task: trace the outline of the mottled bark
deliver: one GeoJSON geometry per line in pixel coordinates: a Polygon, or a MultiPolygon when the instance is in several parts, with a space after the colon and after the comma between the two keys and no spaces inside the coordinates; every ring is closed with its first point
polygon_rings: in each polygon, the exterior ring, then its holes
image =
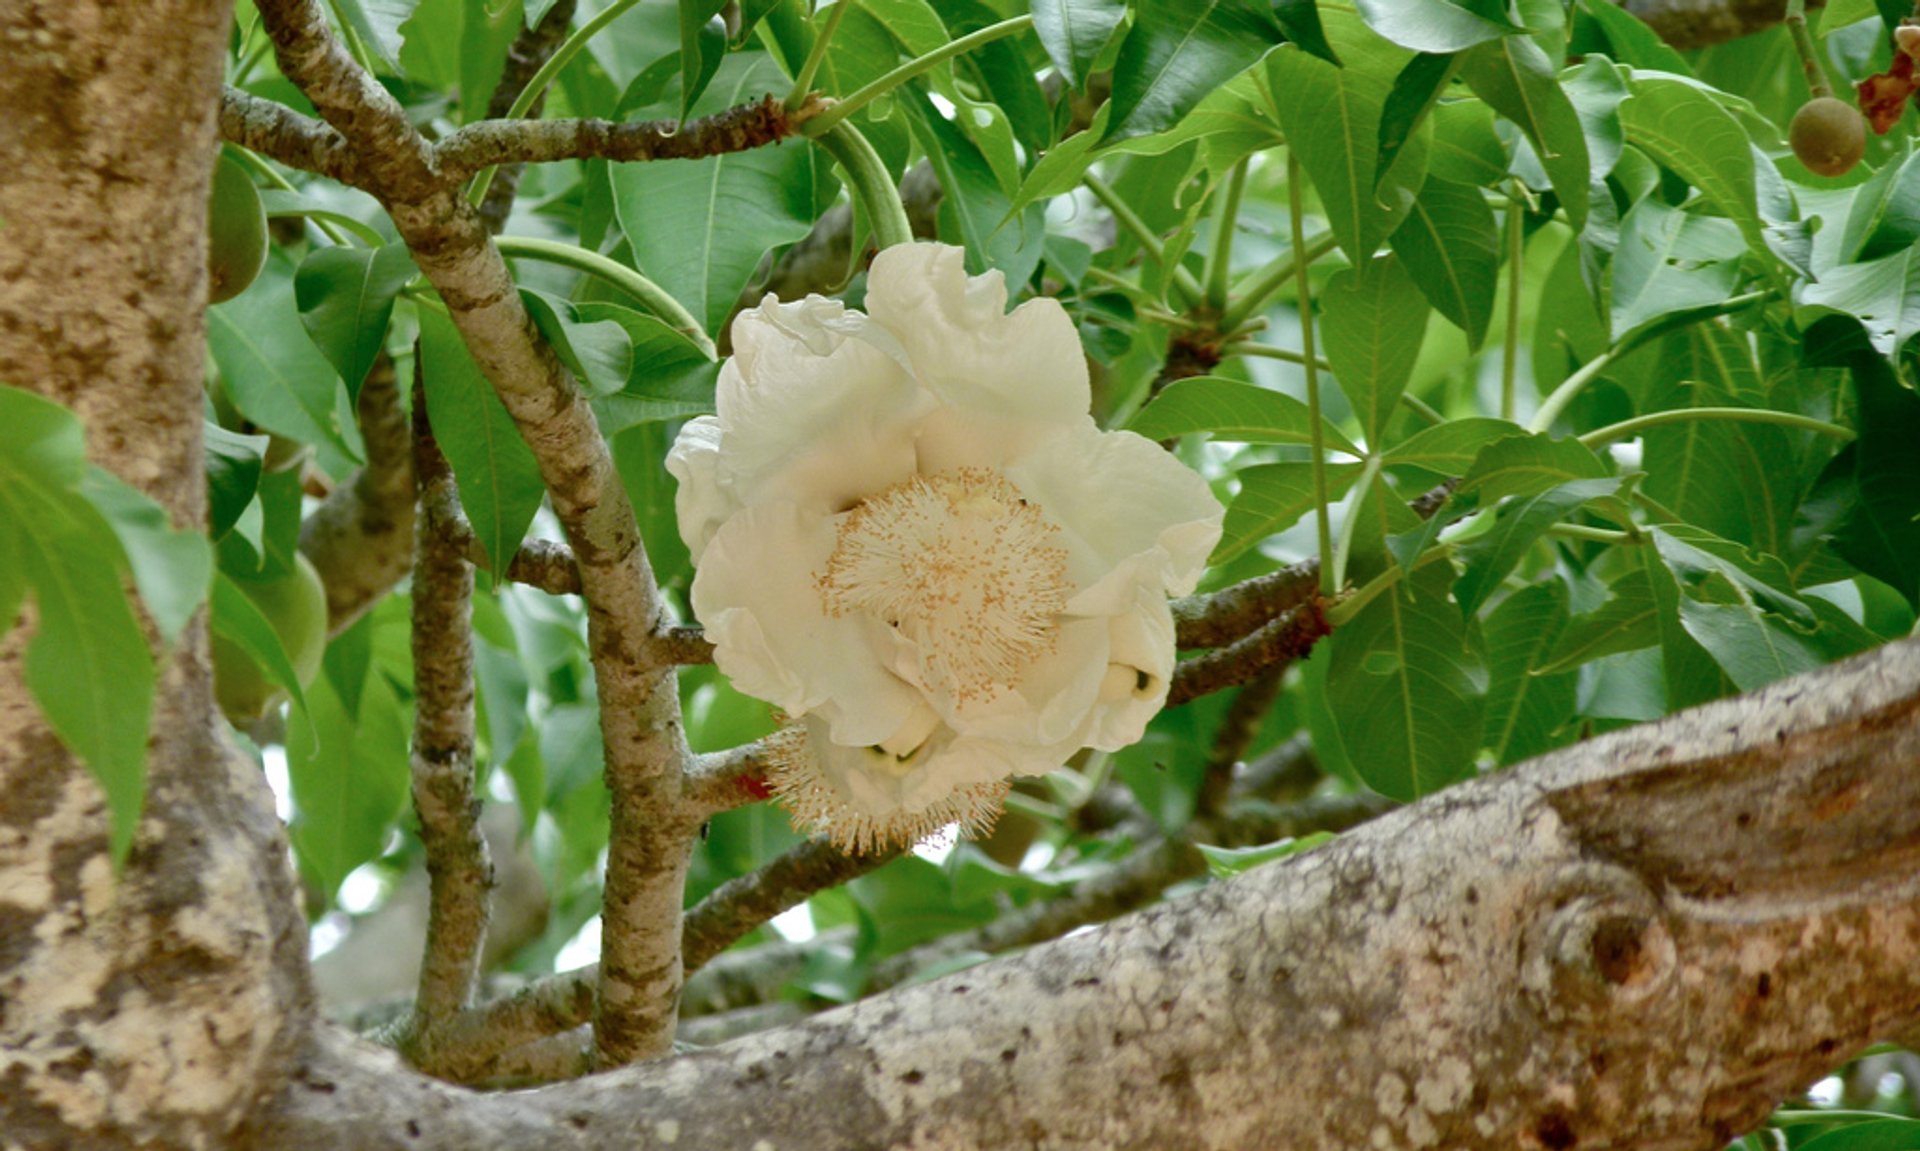
{"type": "MultiPolygon", "coordinates": [[[[1684,50],[1707,47],[1754,33],[1779,24],[1784,16],[1785,0],[1617,0],[1621,6],[1648,24],[1659,36],[1673,47],[1684,50]]],[[[1807,0],[1807,8],[1823,7],[1823,0],[1807,0]]]]}
{"type": "Polygon", "coordinates": [[[562,1148],[1188,1148],[1307,1147],[1716,1147],[1855,1049],[1920,1021],[1920,708],[1920,641],[1908,641],[1756,693],[1584,743],[1391,814],[1324,846],[1096,930],[716,1049],[522,1094],[478,1097],[408,1077],[383,1054],[322,1033],[306,1074],[253,1133],[254,1146],[458,1148],[528,1145],[562,1148]]]}
{"type": "MultiPolygon", "coordinates": [[[[48,729],[23,682],[22,653],[32,630],[32,609],[0,644],[0,1143],[10,1148],[212,1147],[284,1078],[310,1019],[304,931],[282,834],[259,772],[227,743],[213,704],[204,618],[160,655],[144,812],[126,869],[116,878],[108,856],[106,807],[101,790],[48,729]]],[[[228,13],[225,5],[64,0],[9,4],[0,15],[6,58],[0,79],[0,379],[71,406],[84,420],[90,458],[156,499],[183,528],[205,523],[201,425],[208,182],[216,153],[215,112],[228,13]]]]}

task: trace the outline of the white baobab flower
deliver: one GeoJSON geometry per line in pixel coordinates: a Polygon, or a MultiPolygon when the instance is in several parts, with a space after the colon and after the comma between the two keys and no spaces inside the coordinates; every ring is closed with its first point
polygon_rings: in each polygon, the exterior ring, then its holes
{"type": "Polygon", "coordinates": [[[864,313],[817,295],[793,304],[769,298],[734,323],[734,354],[719,378],[715,415],[690,421],[669,454],[681,532],[698,566],[691,599],[721,669],[739,689],[773,704],[801,724],[769,781],[797,819],[854,851],[911,843],[951,822],[976,831],[991,825],[1012,776],[1050,772],[1083,747],[1112,750],[1136,741],[1165,700],[1176,656],[1168,597],[1192,591],[1221,532],[1222,509],[1203,480],[1150,440],[1094,425],[1085,362],[1074,326],[1054,299],[1032,299],[1008,314],[1002,275],[967,276],[960,248],[917,243],[886,248],[872,263],[864,313]]]}

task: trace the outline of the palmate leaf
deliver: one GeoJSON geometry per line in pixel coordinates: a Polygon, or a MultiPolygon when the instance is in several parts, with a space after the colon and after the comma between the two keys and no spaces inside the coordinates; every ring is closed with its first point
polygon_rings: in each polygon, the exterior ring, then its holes
{"type": "Polygon", "coordinates": [[[1265,4],[1242,0],[1142,0],[1135,10],[1134,23],[1122,45],[1113,73],[1112,114],[1102,143],[1158,132],[1174,125],[1214,89],[1250,67],[1284,37],[1265,4]]]}
{"type": "Polygon", "coordinates": [[[318,349],[337,370],[355,399],[382,346],[394,304],[400,289],[418,273],[404,244],[394,244],[375,249],[335,246],[315,249],[303,260],[294,277],[294,293],[302,324],[318,349]]]}
{"type": "Polygon", "coordinates": [[[1619,244],[1612,263],[1612,331],[1616,340],[1653,321],[1674,313],[1720,302],[1733,295],[1740,276],[1739,260],[1747,249],[1736,226],[1725,219],[1694,215],[1649,196],[1634,206],[1621,221],[1619,244]]]}
{"type": "MultiPolygon", "coordinates": [[[[1249,466],[1236,473],[1240,488],[1226,510],[1222,536],[1209,561],[1212,566],[1230,562],[1266,538],[1293,525],[1316,505],[1312,466],[1302,461],[1249,466]]],[[[1340,499],[1362,467],[1358,464],[1329,464],[1325,468],[1328,500],[1340,499]]]]}
{"type": "Polygon", "coordinates": [[[1475,46],[1461,57],[1461,75],[1476,94],[1522,129],[1536,152],[1575,230],[1584,226],[1589,201],[1590,159],[1579,115],[1554,74],[1552,63],[1532,38],[1513,36],[1475,46]]]}
{"type": "Polygon", "coordinates": [[[1096,58],[1118,28],[1125,13],[1125,5],[1119,0],[1035,0],[1031,8],[1036,33],[1061,76],[1076,89],[1083,88],[1096,58]]]}
{"type": "Polygon", "coordinates": [[[306,709],[290,714],[286,747],[295,812],[289,831],[297,859],[329,900],[352,869],[378,856],[403,808],[409,787],[406,719],[390,682],[383,676],[369,670],[359,692],[357,709],[349,710],[328,676],[318,676],[305,692],[306,709]]]}
{"type": "Polygon", "coordinates": [[[1460,183],[1429,173],[1408,214],[1389,240],[1394,252],[1403,260],[1414,284],[1435,309],[1467,334],[1470,349],[1480,347],[1492,316],[1501,261],[1499,230],[1479,186],[1460,183]]]}
{"type": "Polygon", "coordinates": [[[1357,0],[1357,8],[1370,27],[1386,39],[1414,51],[1424,53],[1453,53],[1524,30],[1507,20],[1500,4],[1461,4],[1443,0],[1357,0]]]}
{"type": "MultiPolygon", "coordinates": [[[[1312,436],[1308,405],[1287,395],[1249,383],[1219,377],[1203,376],[1173,382],[1138,412],[1128,424],[1128,430],[1152,439],[1163,440],[1200,432],[1210,433],[1214,438],[1238,442],[1311,444],[1312,436]]],[[[1332,425],[1322,422],[1325,446],[1356,456],[1363,454],[1332,425]]]]}
{"type": "Polygon", "coordinates": [[[1492,610],[1480,626],[1487,657],[1489,677],[1482,741],[1500,765],[1515,763],[1555,747],[1555,733],[1572,717],[1576,701],[1578,676],[1570,670],[1548,675],[1541,670],[1568,623],[1566,586],[1557,580],[1547,580],[1517,591],[1492,610]]]}
{"type": "Polygon", "coordinates": [[[1593,500],[1616,494],[1622,485],[1619,477],[1605,477],[1567,482],[1537,493],[1520,496],[1504,503],[1496,510],[1491,526],[1463,542],[1456,550],[1456,557],[1465,567],[1452,588],[1463,612],[1472,614],[1495,592],[1505,577],[1549,528],[1593,500]]]}
{"type": "Polygon", "coordinates": [[[1345,269],[1335,274],[1320,292],[1325,353],[1343,390],[1360,422],[1368,445],[1378,445],[1413,371],[1426,331],[1430,307],[1399,258],[1392,255],[1373,258],[1355,269],[1345,269]]]}
{"type": "Polygon", "coordinates": [[[357,463],[361,459],[362,445],[346,392],[335,369],[309,339],[298,315],[291,265],[277,247],[272,249],[265,269],[249,291],[207,310],[208,345],[230,398],[239,412],[259,428],[307,443],[325,443],[357,463]]]}
{"type": "Polygon", "coordinates": [[[1619,117],[1628,140],[1699,189],[1720,211],[1735,222],[1754,253],[1768,253],[1758,191],[1752,141],[1735,116],[1699,88],[1680,79],[1640,77],[1631,82],[1632,96],[1619,105],[1619,117]]]}

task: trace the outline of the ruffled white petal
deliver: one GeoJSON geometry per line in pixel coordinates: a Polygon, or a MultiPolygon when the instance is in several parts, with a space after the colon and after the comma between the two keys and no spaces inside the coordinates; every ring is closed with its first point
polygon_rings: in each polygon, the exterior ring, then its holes
{"type": "Polygon", "coordinates": [[[874,320],[887,329],[909,356],[915,376],[947,406],[961,411],[991,413],[1007,421],[1054,423],[1086,418],[1090,408],[1090,389],[1084,354],[1074,325],[1056,300],[1036,297],[1007,314],[1005,281],[997,270],[975,278],[967,276],[961,248],[923,243],[888,247],[876,257],[869,274],[867,304],[874,320]]]}
{"type": "Polygon", "coordinates": [[[666,457],[666,469],[676,479],[675,508],[678,528],[695,564],[699,564],[707,545],[723,521],[741,508],[733,495],[731,485],[722,481],[720,444],[722,432],[720,421],[713,417],[702,416],[687,422],[666,457]]]}
{"type": "Polygon", "coordinates": [[[1139,590],[1134,609],[1105,621],[1109,628],[1109,659],[1084,738],[1086,746],[1110,752],[1133,744],[1143,736],[1147,724],[1165,703],[1175,663],[1173,619],[1165,596],[1145,588],[1139,590]]]}
{"type": "Polygon", "coordinates": [[[715,662],[739,690],[774,704],[793,717],[816,714],[831,725],[836,740],[855,745],[875,745],[891,737],[923,704],[920,693],[885,669],[881,661],[888,629],[863,616],[828,617],[813,575],[824,567],[836,541],[833,521],[786,502],[748,508],[729,519],[709,544],[690,591],[694,610],[715,646],[715,662]]]}

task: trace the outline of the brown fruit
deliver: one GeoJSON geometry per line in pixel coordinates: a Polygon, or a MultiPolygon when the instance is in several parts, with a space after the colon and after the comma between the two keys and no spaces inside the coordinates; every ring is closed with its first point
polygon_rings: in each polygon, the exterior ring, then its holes
{"type": "Polygon", "coordinates": [[[1793,153],[1811,171],[1819,175],[1831,177],[1844,174],[1860,161],[1865,151],[1865,122],[1859,110],[1841,100],[1828,96],[1811,99],[1799,109],[1790,124],[1789,139],[1793,153]]]}
{"type": "Polygon", "coordinates": [[[215,165],[209,206],[208,303],[220,303],[239,295],[252,283],[264,265],[267,248],[267,223],[262,201],[246,169],[231,157],[223,154],[215,165]]]}

